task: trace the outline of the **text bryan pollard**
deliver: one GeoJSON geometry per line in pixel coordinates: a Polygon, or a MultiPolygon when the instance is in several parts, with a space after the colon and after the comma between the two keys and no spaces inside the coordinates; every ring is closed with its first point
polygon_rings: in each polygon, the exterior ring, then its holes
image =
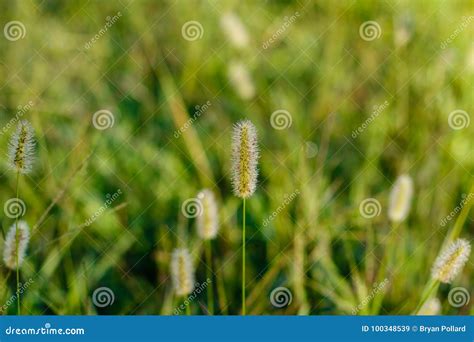
{"type": "Polygon", "coordinates": [[[426,326],[420,325],[419,328],[419,332],[427,333],[446,332],[455,332],[453,333],[460,332],[466,332],[466,327],[465,325],[459,326],[452,325],[446,326],[447,325],[435,326],[426,326]]]}

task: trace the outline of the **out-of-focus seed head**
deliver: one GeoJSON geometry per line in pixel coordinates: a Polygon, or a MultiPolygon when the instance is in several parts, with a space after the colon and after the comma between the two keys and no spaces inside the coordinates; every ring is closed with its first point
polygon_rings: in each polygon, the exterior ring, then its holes
{"type": "Polygon", "coordinates": [[[218,212],[215,197],[212,191],[208,189],[204,189],[196,196],[200,201],[202,205],[202,212],[197,218],[197,232],[200,238],[205,240],[214,239],[217,234],[219,226],[218,223],[218,212]]]}

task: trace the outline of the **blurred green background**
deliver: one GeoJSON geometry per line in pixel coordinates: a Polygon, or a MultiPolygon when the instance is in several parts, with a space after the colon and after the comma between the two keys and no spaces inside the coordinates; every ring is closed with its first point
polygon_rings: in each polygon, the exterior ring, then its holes
{"type": "MultiPolygon", "coordinates": [[[[194,256],[197,282],[207,279],[202,247],[195,231],[195,220],[184,217],[180,206],[204,187],[212,189],[218,198],[220,231],[213,243],[217,314],[238,314],[240,309],[241,201],[232,195],[230,181],[230,151],[232,124],[247,117],[257,126],[261,151],[259,184],[255,195],[247,201],[247,312],[253,314],[409,314],[415,307],[430,276],[431,266],[455,220],[443,226],[439,223],[472,191],[474,159],[474,123],[469,123],[473,108],[474,53],[472,1],[146,1],[1,1],[0,70],[0,124],[3,128],[0,143],[6,154],[9,137],[15,129],[6,125],[19,114],[33,123],[37,138],[37,159],[33,173],[20,181],[20,197],[28,207],[23,218],[32,226],[32,237],[21,273],[22,282],[33,281],[22,297],[23,314],[172,314],[177,302],[173,295],[169,268],[171,252],[178,244],[187,245],[194,256]],[[416,192],[409,217],[392,237],[386,212],[392,182],[403,172],[412,175],[416,192]],[[371,297],[384,254],[393,249],[400,253],[383,289],[371,297]],[[268,299],[272,290],[281,285],[291,290],[292,302],[283,308],[275,308],[268,299]],[[360,216],[359,205],[365,198],[377,198],[383,211],[371,220],[360,216]],[[93,291],[106,286],[114,293],[114,303],[100,308],[92,303],[93,291]],[[92,115],[106,109],[106,129],[97,129],[92,115]],[[454,128],[449,114],[458,109],[465,123],[454,128]],[[287,120],[282,127],[271,118],[276,110],[287,120]],[[121,194],[105,209],[103,204],[120,189],[121,194]],[[11,21],[19,21],[16,33],[5,28],[11,21]],[[100,210],[100,215],[89,225],[84,224],[100,210]],[[263,224],[277,210],[274,220],[263,224]],[[352,133],[364,124],[363,132],[352,133]],[[285,202],[297,190],[297,197],[285,202]]],[[[472,302],[457,309],[448,303],[448,293],[453,286],[463,286],[473,295],[474,266],[471,258],[452,286],[442,285],[438,293],[444,314],[474,314],[472,302]]],[[[15,175],[1,163],[1,204],[15,196],[15,175]]],[[[0,265],[2,304],[15,292],[15,277],[0,265]]],[[[472,241],[474,226],[472,212],[462,222],[461,236],[472,241]]],[[[206,314],[206,295],[201,293],[191,304],[193,314],[206,314]]],[[[2,226],[6,230],[14,221],[2,214],[2,226]]],[[[3,313],[15,314],[15,304],[3,313]]]]}

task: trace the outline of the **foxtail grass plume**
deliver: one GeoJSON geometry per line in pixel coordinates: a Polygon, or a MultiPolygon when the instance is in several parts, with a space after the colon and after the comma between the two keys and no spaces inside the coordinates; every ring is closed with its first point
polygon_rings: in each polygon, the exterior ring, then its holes
{"type": "Polygon", "coordinates": [[[34,134],[34,130],[30,123],[26,120],[21,120],[18,124],[15,132],[10,139],[8,151],[8,164],[11,169],[22,174],[28,174],[32,169],[35,147],[34,134]]]}
{"type": "Polygon", "coordinates": [[[240,49],[244,48],[248,45],[249,41],[249,37],[246,29],[244,25],[240,19],[236,14],[230,12],[223,15],[220,20],[221,26],[225,34],[230,41],[236,48],[240,49]]]}
{"type": "Polygon", "coordinates": [[[232,142],[232,182],[234,194],[238,197],[243,198],[248,198],[255,192],[258,173],[257,167],[259,155],[257,137],[257,132],[255,126],[248,120],[244,120],[237,123],[234,127],[232,142]]]}
{"type": "Polygon", "coordinates": [[[5,265],[12,270],[17,269],[17,261],[18,263],[18,268],[20,268],[23,262],[25,257],[26,251],[30,238],[29,225],[24,221],[18,221],[18,223],[13,224],[10,228],[8,232],[5,240],[3,258],[5,265]],[[16,252],[17,248],[18,243],[18,262],[16,252]],[[17,238],[17,224],[18,226],[18,241],[17,238]]]}
{"type": "Polygon", "coordinates": [[[451,283],[454,279],[462,270],[469,257],[471,249],[470,243],[464,239],[457,239],[444,249],[435,261],[432,270],[432,277],[437,280],[443,283],[451,283]]]}
{"type": "Polygon", "coordinates": [[[412,199],[414,190],[413,182],[412,178],[408,175],[400,175],[393,186],[390,196],[389,203],[388,215],[390,220],[394,222],[400,222],[404,221],[407,217],[409,213],[411,206],[412,199]]]}
{"type": "Polygon", "coordinates": [[[215,197],[212,191],[208,189],[204,189],[196,196],[200,201],[202,205],[202,213],[197,218],[197,232],[200,238],[207,240],[213,239],[216,237],[218,230],[218,212],[215,197]]]}
{"type": "Polygon", "coordinates": [[[184,296],[189,294],[193,291],[194,287],[194,269],[192,264],[192,260],[188,250],[185,248],[179,248],[174,250],[172,254],[171,267],[171,272],[173,284],[175,291],[176,295],[180,296],[184,296]]]}
{"type": "Polygon", "coordinates": [[[418,315],[422,315],[426,316],[431,315],[440,315],[441,311],[441,304],[439,299],[435,297],[434,297],[425,302],[425,303],[420,309],[417,314],[418,315]]]}
{"type": "Polygon", "coordinates": [[[231,84],[239,96],[244,100],[249,100],[254,97],[256,92],[255,87],[249,72],[247,66],[240,62],[230,62],[228,69],[228,74],[229,80],[231,84]]]}

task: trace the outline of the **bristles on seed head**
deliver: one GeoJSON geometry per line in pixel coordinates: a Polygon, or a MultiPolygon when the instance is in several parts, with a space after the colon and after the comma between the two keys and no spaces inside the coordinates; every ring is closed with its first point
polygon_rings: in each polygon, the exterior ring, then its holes
{"type": "Polygon", "coordinates": [[[444,283],[451,283],[454,279],[462,270],[469,257],[471,249],[470,243],[464,239],[457,239],[448,246],[445,250],[440,253],[435,262],[432,269],[432,277],[437,280],[444,283]]]}
{"type": "Polygon", "coordinates": [[[194,287],[194,270],[189,252],[186,248],[179,248],[174,250],[172,254],[171,267],[171,272],[173,284],[175,291],[176,295],[180,296],[184,296],[189,294],[193,291],[194,287]]]}
{"type": "Polygon", "coordinates": [[[258,172],[257,168],[259,155],[258,149],[257,134],[255,126],[248,120],[244,120],[237,123],[234,127],[232,142],[232,182],[234,194],[241,198],[248,198],[255,192],[257,180],[258,172]]]}
{"type": "Polygon", "coordinates": [[[8,164],[11,169],[22,174],[26,174],[31,171],[34,159],[35,146],[34,135],[34,130],[30,123],[26,120],[21,120],[18,124],[15,132],[10,139],[8,151],[8,164]]]}
{"type": "Polygon", "coordinates": [[[389,203],[388,215],[390,220],[394,222],[400,222],[404,221],[407,217],[409,213],[411,206],[412,199],[414,190],[413,182],[412,178],[408,175],[400,175],[393,186],[390,196],[389,203]]]}
{"type": "Polygon", "coordinates": [[[3,258],[5,265],[9,268],[13,270],[21,267],[25,257],[26,251],[30,238],[29,225],[24,221],[18,221],[18,223],[11,226],[5,240],[3,258]],[[16,252],[17,248],[18,244],[18,261],[16,252]],[[18,227],[18,234],[17,231],[17,225],[18,227]]]}
{"type": "Polygon", "coordinates": [[[202,205],[202,212],[197,218],[197,232],[199,237],[205,240],[215,239],[219,227],[218,222],[218,212],[215,197],[212,191],[208,189],[204,189],[196,196],[200,201],[202,205]]]}
{"type": "Polygon", "coordinates": [[[426,315],[424,316],[433,315],[439,315],[441,312],[441,304],[439,299],[435,297],[434,297],[425,302],[425,303],[420,309],[417,314],[418,315],[426,315]]]}

